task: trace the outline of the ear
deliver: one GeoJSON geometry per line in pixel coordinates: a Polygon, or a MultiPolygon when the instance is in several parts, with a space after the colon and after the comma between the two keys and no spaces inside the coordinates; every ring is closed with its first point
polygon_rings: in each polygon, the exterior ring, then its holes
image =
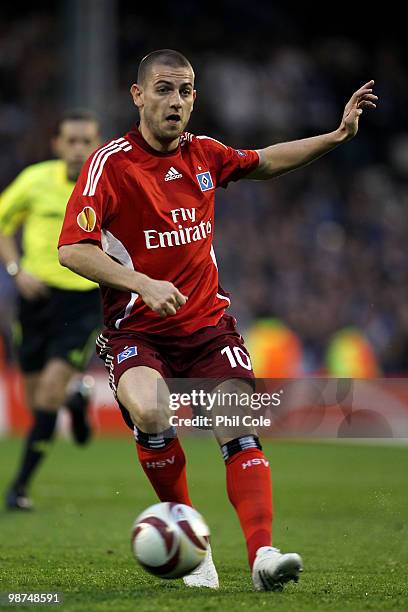
{"type": "Polygon", "coordinates": [[[143,97],[143,89],[140,85],[136,84],[132,84],[130,91],[134,104],[140,109],[142,108],[144,104],[143,97]]]}
{"type": "Polygon", "coordinates": [[[60,144],[58,136],[54,136],[51,140],[50,145],[51,145],[51,149],[54,155],[58,156],[59,158],[60,154],[60,144]]]}

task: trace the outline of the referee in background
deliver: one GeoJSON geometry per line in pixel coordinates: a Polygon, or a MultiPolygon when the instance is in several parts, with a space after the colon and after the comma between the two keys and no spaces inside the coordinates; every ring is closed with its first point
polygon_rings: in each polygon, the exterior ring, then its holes
{"type": "Polygon", "coordinates": [[[58,159],[38,163],[25,168],[0,196],[0,260],[15,282],[18,293],[18,321],[15,334],[20,367],[23,375],[27,403],[33,414],[33,422],[27,436],[18,471],[7,493],[5,502],[8,509],[27,510],[32,509],[32,502],[27,493],[28,486],[42,459],[46,454],[55,430],[58,410],[63,405],[70,409],[73,438],[80,444],[86,443],[91,435],[86,413],[90,390],[81,379],[73,386],[78,373],[86,367],[94,349],[94,340],[101,325],[101,310],[99,289],[96,284],[59,265],[57,250],[58,238],[64,217],[66,205],[84,162],[100,143],[99,121],[90,112],[79,110],[65,113],[57,123],[52,145],[58,159]],[[22,251],[21,258],[14,235],[21,226],[22,233],[22,251]]]}

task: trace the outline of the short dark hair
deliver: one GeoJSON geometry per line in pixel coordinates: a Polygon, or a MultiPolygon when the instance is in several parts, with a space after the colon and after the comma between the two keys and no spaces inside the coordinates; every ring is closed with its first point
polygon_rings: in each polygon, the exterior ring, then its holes
{"type": "Polygon", "coordinates": [[[63,112],[59,117],[55,123],[54,128],[54,135],[57,136],[60,134],[62,125],[67,121],[85,121],[94,122],[100,129],[100,122],[96,114],[89,110],[80,108],[70,109],[63,112]]]}
{"type": "Polygon", "coordinates": [[[153,65],[158,63],[175,68],[189,68],[193,69],[188,59],[181,53],[175,50],[169,49],[160,49],[147,54],[141,61],[138,68],[137,83],[143,84],[149,71],[153,65]]]}

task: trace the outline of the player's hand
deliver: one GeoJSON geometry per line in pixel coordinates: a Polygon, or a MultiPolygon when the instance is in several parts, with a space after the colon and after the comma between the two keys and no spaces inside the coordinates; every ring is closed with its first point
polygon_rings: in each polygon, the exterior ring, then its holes
{"type": "Polygon", "coordinates": [[[358,130],[359,123],[359,119],[364,110],[367,109],[376,108],[376,102],[378,98],[373,92],[374,80],[371,80],[366,83],[352,95],[345,107],[339,130],[340,130],[345,140],[348,140],[355,136],[358,130]]]}
{"type": "Polygon", "coordinates": [[[142,288],[139,292],[142,299],[146,305],[163,318],[167,317],[169,315],[175,315],[179,308],[185,304],[188,298],[181,293],[171,282],[152,279],[149,278],[144,281],[142,288]]]}
{"type": "Polygon", "coordinates": [[[49,291],[46,285],[36,278],[23,270],[20,270],[16,276],[15,281],[17,288],[19,292],[26,300],[33,301],[37,299],[43,298],[49,295],[49,291]]]}

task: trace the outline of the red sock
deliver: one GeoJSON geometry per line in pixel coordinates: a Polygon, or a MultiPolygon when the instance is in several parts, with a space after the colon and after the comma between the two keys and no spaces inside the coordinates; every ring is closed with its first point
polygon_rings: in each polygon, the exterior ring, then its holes
{"type": "Polygon", "coordinates": [[[186,462],[184,453],[178,439],[176,437],[170,444],[158,450],[147,448],[136,443],[139,460],[143,469],[159,498],[163,502],[168,501],[186,504],[192,506],[188,491],[185,466],[186,462]]]}
{"type": "Polygon", "coordinates": [[[272,505],[272,488],[269,464],[262,451],[256,448],[251,448],[236,453],[226,461],[227,491],[230,500],[238,515],[247,545],[248,559],[251,570],[258,548],[264,546],[271,546],[272,538],[272,520],[273,516],[272,505]]]}

